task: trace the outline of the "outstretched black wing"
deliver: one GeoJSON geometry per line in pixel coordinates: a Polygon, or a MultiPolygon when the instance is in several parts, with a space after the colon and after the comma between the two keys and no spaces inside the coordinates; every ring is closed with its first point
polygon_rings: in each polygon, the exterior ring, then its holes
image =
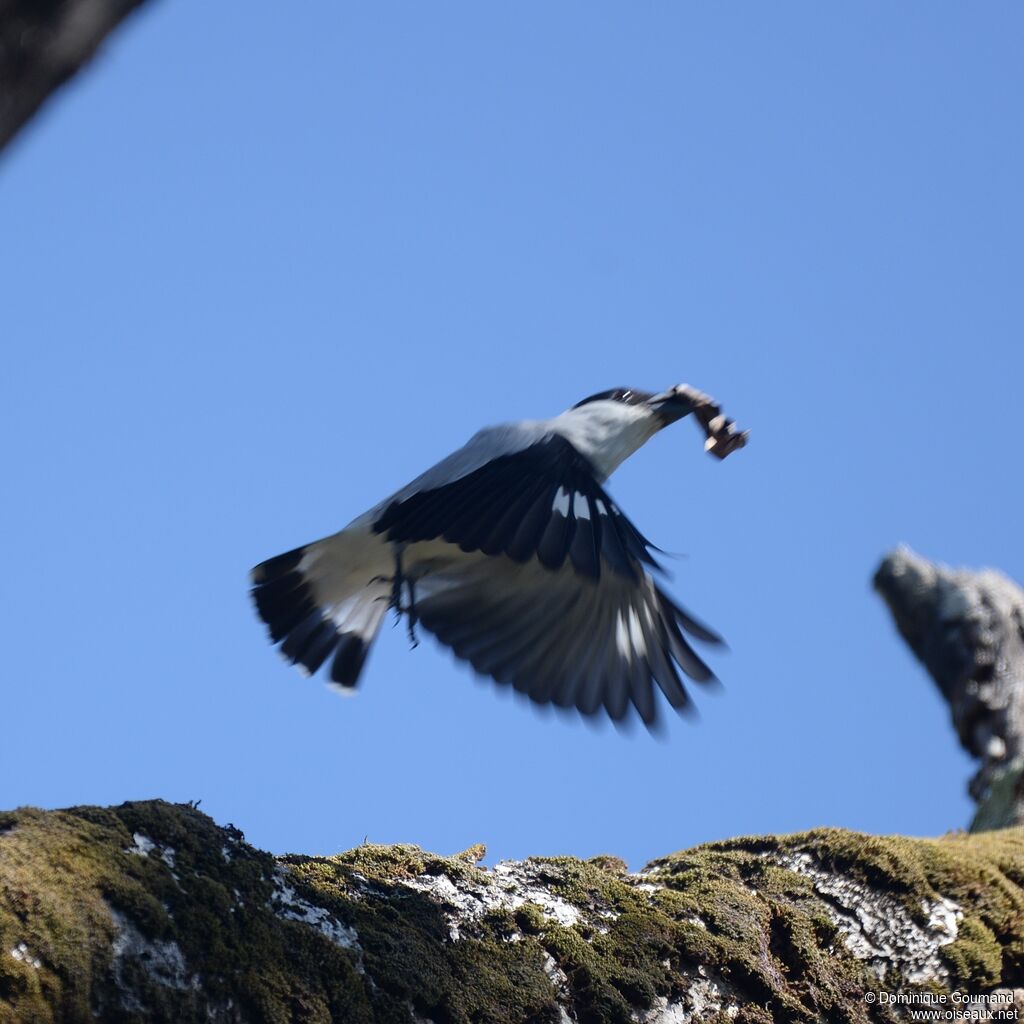
{"type": "Polygon", "coordinates": [[[642,564],[658,567],[649,550],[653,547],[622,513],[602,487],[592,466],[563,436],[553,434],[517,452],[500,456],[453,482],[392,502],[372,525],[375,532],[385,534],[389,541],[411,543],[441,538],[466,552],[479,551],[491,556],[502,554],[521,564],[535,556],[547,569],[558,570],[568,559],[579,574],[600,579],[602,561],[618,574],[637,581],[642,574],[642,564]]]}
{"type": "Polygon", "coordinates": [[[671,600],[645,572],[637,583],[611,572],[596,582],[581,578],[568,564],[553,573],[534,561],[523,564],[486,559],[478,554],[444,572],[428,575],[420,582],[416,608],[421,624],[478,671],[529,696],[536,703],[576,708],[586,716],[603,710],[616,721],[627,718],[632,707],[649,727],[657,718],[656,686],[674,708],[685,709],[690,702],[676,667],[698,682],[712,681],[713,675],[683,634],[711,643],[720,643],[718,636],[671,600]]]}

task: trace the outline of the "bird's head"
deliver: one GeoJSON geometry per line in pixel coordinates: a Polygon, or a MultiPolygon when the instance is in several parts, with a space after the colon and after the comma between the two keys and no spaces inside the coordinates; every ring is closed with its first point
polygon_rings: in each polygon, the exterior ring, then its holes
{"type": "Polygon", "coordinates": [[[599,392],[580,401],[573,408],[578,409],[598,403],[617,403],[621,405],[635,408],[638,415],[649,415],[657,421],[658,428],[668,425],[687,415],[694,410],[692,396],[696,393],[685,385],[680,385],[656,394],[637,389],[621,387],[599,392]]]}
{"type": "Polygon", "coordinates": [[[573,411],[590,407],[596,412],[599,403],[615,418],[614,409],[618,406],[624,414],[627,406],[632,415],[624,418],[646,421],[651,435],[691,413],[695,414],[706,436],[705,449],[721,459],[746,444],[748,432],[737,432],[734,423],[723,415],[719,406],[709,396],[686,384],[680,384],[658,393],[652,393],[630,388],[615,388],[592,395],[575,404],[573,411]]]}

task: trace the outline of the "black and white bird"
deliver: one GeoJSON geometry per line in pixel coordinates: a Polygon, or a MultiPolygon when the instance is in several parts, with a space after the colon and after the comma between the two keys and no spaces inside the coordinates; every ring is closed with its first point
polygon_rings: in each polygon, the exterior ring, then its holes
{"type": "Polygon", "coordinates": [[[330,681],[351,693],[388,609],[406,615],[412,637],[417,622],[480,673],[510,685],[535,701],[623,720],[633,708],[649,727],[657,717],[655,683],[672,707],[683,710],[689,701],[677,669],[700,683],[714,678],[686,637],[717,645],[721,638],[673,601],[651,575],[660,569],[646,540],[603,487],[610,474],[659,430],[693,412],[707,433],[706,449],[722,458],[747,440],[707,396],[683,384],[656,394],[621,387],[593,395],[555,418],[486,427],[455,452],[335,534],[263,562],[252,571],[253,601],[283,655],[311,675],[330,659],[330,681]]]}

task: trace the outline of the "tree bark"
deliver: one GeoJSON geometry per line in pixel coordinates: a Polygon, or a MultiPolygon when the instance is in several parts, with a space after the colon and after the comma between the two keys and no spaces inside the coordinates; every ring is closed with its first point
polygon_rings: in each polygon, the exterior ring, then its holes
{"type": "Polygon", "coordinates": [[[954,991],[988,997],[990,1007],[1003,1010],[1024,978],[1024,836],[1020,830],[928,839],[881,838],[828,829],[715,843],[662,858],[631,875],[617,858],[535,858],[480,868],[481,847],[447,858],[409,846],[365,845],[337,857],[273,856],[250,847],[234,827],[219,827],[193,807],[155,801],[45,812],[28,808],[0,815],[0,1021],[52,1022],[379,1022],[469,1024],[731,1021],[858,1022],[905,1020],[906,1007],[890,998],[935,1000],[954,991]]]}
{"type": "Polygon", "coordinates": [[[93,56],[103,40],[127,15],[141,4],[144,0],[0,0],[0,151],[6,146],[53,92],[82,68],[93,56]]]}
{"type": "Polygon", "coordinates": [[[875,574],[874,584],[889,606],[899,632],[929,672],[948,703],[961,745],[981,763],[968,788],[978,805],[972,831],[1024,824],[1024,598],[1024,590],[997,571],[954,570],[932,563],[903,547],[886,557],[875,574]]]}

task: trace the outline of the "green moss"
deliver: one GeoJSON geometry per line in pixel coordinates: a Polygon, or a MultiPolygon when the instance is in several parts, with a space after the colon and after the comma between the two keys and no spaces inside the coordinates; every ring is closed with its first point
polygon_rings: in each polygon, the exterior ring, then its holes
{"type": "Polygon", "coordinates": [[[332,1013],[351,1021],[373,1020],[365,992],[354,971],[353,956],[309,928],[280,920],[268,906],[277,865],[272,857],[247,847],[237,830],[221,829],[194,808],[155,801],[109,809],[83,808],[46,813],[30,809],[15,812],[13,826],[0,835],[0,949],[6,951],[23,942],[41,966],[0,956],[0,1001],[20,1020],[94,1021],[94,1009],[107,1021],[205,1022],[207,1006],[233,1003],[248,1015],[269,1021],[292,1021],[298,1005],[309,1019],[329,1020],[332,1013]],[[111,945],[117,932],[110,911],[118,911],[147,941],[176,944],[192,974],[201,979],[201,990],[168,986],[128,961],[125,965],[137,1005],[123,1006],[117,986],[111,945]],[[130,853],[136,832],[174,852],[174,870],[154,852],[149,857],[130,853]]]}
{"type": "Polygon", "coordinates": [[[1002,974],[1002,951],[994,933],[981,921],[973,917],[968,917],[961,922],[957,940],[941,949],[943,958],[949,968],[954,987],[972,991],[981,991],[999,984],[1002,974]]]}
{"type": "Polygon", "coordinates": [[[552,986],[544,970],[543,950],[535,939],[519,935],[517,916],[507,912],[491,913],[474,929],[465,928],[458,942],[451,941],[450,926],[442,908],[431,897],[397,883],[417,876],[444,874],[453,879],[485,882],[487,875],[465,858],[439,858],[412,846],[378,847],[366,845],[331,858],[286,857],[298,893],[325,908],[357,930],[366,972],[376,980],[375,1011],[385,1020],[407,1020],[410,1006],[427,1019],[454,1024],[476,1022],[557,1021],[559,1017],[552,986]]]}
{"type": "MultiPolygon", "coordinates": [[[[741,994],[740,1022],[866,1021],[862,994],[879,983],[850,952],[809,879],[778,864],[789,856],[808,854],[817,865],[893,896],[917,920],[926,924],[927,905],[941,894],[965,908],[958,939],[942,950],[952,986],[967,989],[1024,984],[1024,836],[1018,831],[926,840],[862,836],[829,828],[787,837],[752,837],[704,846],[653,862],[642,880],[657,887],[645,892],[615,858],[531,858],[522,870],[582,913],[576,925],[557,924],[537,905],[492,910],[475,921],[462,921],[456,942],[445,906],[404,882],[423,876],[446,876],[457,884],[486,885],[491,875],[474,865],[479,847],[448,859],[414,847],[367,844],[339,856],[274,858],[249,847],[235,828],[220,828],[193,807],[154,802],[53,812],[28,809],[0,814],[0,1019],[68,1022],[205,1021],[210,1010],[267,1022],[324,1021],[410,1023],[413,1013],[436,1024],[505,1024],[559,1021],[558,997],[567,1000],[580,1024],[631,1021],[662,998],[676,1001],[698,977],[741,994]],[[190,974],[178,989],[131,958],[113,962],[114,909],[155,949],[178,948],[190,974]],[[342,948],[320,932],[273,909],[282,884],[358,935],[359,948],[342,948]],[[147,857],[131,851],[136,833],[158,845],[147,857]],[[8,955],[23,942],[29,957],[8,955]]],[[[872,1020],[886,1020],[886,1010],[877,1006],[872,1020]]]]}
{"type": "Polygon", "coordinates": [[[615,875],[625,875],[628,871],[628,867],[626,863],[622,858],[608,854],[600,854],[588,859],[586,863],[602,871],[615,875]]]}
{"type": "Polygon", "coordinates": [[[533,904],[524,904],[515,911],[515,922],[524,934],[533,935],[542,933],[547,928],[547,920],[541,908],[533,904]]]}
{"type": "Polygon", "coordinates": [[[419,846],[405,844],[383,845],[365,843],[349,851],[330,857],[310,857],[302,855],[290,855],[282,858],[283,862],[299,869],[299,874],[311,881],[318,876],[333,886],[350,880],[349,888],[358,888],[362,880],[373,882],[392,882],[424,875],[438,875],[445,874],[454,879],[479,879],[487,877],[484,869],[477,868],[471,857],[460,854],[453,857],[444,857],[423,851],[419,846]]]}
{"type": "Polygon", "coordinates": [[[1024,835],[1004,833],[925,840],[868,836],[832,829],[820,829],[794,836],[742,838],[707,846],[655,861],[645,869],[672,891],[660,894],[656,902],[676,919],[691,914],[707,927],[693,926],[680,942],[681,958],[705,965],[727,980],[738,981],[777,1020],[858,1019],[856,1005],[859,994],[879,984],[848,952],[808,879],[778,866],[777,860],[806,852],[821,867],[894,897],[920,925],[927,924],[926,906],[942,895],[978,912],[978,921],[964,920],[959,941],[947,947],[952,985],[1019,984],[1024,921],[1022,895],[1018,882],[1024,863],[1024,835]]]}

